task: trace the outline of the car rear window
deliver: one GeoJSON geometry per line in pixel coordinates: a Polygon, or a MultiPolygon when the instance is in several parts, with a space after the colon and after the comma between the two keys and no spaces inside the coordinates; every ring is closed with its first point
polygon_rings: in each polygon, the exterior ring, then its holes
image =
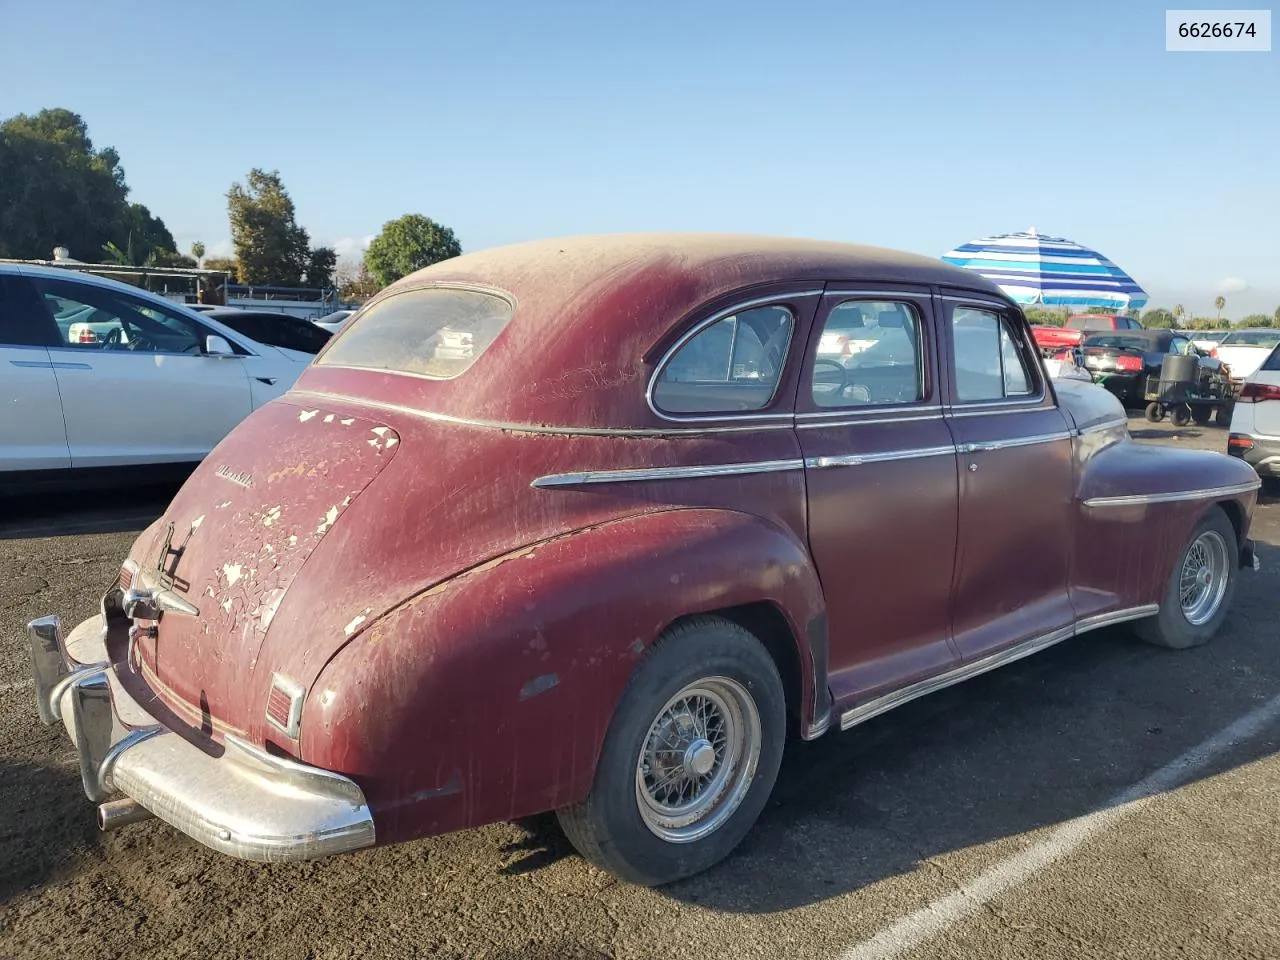
{"type": "Polygon", "coordinates": [[[465,372],[499,335],[512,317],[513,305],[503,297],[472,290],[434,287],[403,292],[389,297],[362,311],[318,360],[318,364],[390,371],[449,380],[465,372]]]}
{"type": "Polygon", "coordinates": [[[1240,331],[1227,334],[1218,345],[1225,346],[1247,345],[1251,346],[1274,347],[1280,344],[1280,331],[1240,331]]]}
{"type": "Polygon", "coordinates": [[[1260,368],[1270,372],[1280,371],[1280,346],[1276,346],[1260,368]]]}
{"type": "Polygon", "coordinates": [[[1145,351],[1152,350],[1154,345],[1153,341],[1145,338],[1120,335],[1095,335],[1087,338],[1082,346],[1089,347],[1105,347],[1121,349],[1133,349],[1145,351]]]}

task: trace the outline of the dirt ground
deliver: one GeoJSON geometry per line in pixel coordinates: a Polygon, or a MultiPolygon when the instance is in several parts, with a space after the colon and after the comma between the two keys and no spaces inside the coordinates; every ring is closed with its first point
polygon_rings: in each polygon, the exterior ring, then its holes
{"type": "MultiPolygon", "coordinates": [[[[235,861],[204,849],[157,820],[99,834],[64,732],[42,726],[35,715],[22,627],[31,617],[55,611],[72,623],[91,613],[137,530],[162,508],[169,491],[0,505],[0,676],[0,958],[530,958],[643,958],[1098,957],[1280,957],[1280,700],[1280,504],[1264,497],[1253,527],[1264,569],[1243,577],[1230,623],[1212,645],[1181,653],[1145,647],[1120,628],[1088,635],[878,718],[852,731],[790,746],[777,790],[757,827],[734,856],[708,874],[656,891],[617,883],[576,856],[549,816],[306,864],[264,865],[235,861]]],[[[1224,449],[1226,432],[1217,426],[1177,429],[1133,419],[1132,430],[1144,442],[1224,449]]]]}

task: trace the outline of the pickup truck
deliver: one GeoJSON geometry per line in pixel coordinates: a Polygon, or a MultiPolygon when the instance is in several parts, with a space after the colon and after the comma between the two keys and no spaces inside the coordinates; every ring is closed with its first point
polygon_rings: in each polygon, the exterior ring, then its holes
{"type": "Polygon", "coordinates": [[[1088,333],[1134,329],[1143,329],[1138,320],[1122,315],[1083,314],[1070,316],[1063,327],[1040,325],[1032,325],[1033,338],[1042,356],[1049,357],[1061,351],[1078,349],[1088,333]]]}

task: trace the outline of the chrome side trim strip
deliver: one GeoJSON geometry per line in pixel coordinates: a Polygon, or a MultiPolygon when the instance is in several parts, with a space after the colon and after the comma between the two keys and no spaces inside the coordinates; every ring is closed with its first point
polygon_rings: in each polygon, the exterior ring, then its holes
{"type": "Polygon", "coordinates": [[[1159,612],[1159,605],[1151,604],[1096,615],[977,660],[963,664],[940,675],[922,680],[874,699],[841,714],[840,729],[845,730],[904,704],[1032,655],[1079,634],[1102,627],[1154,615],[1159,612]]]}
{"type": "Polygon", "coordinates": [[[1115,418],[1115,419],[1104,421],[1082,428],[1077,431],[1077,435],[1082,436],[1117,428],[1128,426],[1128,419],[1115,418]]]}
{"type": "Polygon", "coordinates": [[[531,487],[540,488],[593,484],[668,480],[757,474],[789,471],[802,469],[806,463],[798,458],[733,464],[686,466],[589,471],[541,476],[531,482],[531,487]]]}
{"type": "Polygon", "coordinates": [[[940,416],[943,408],[940,404],[901,404],[893,405],[881,405],[849,406],[819,411],[805,412],[794,414],[797,420],[840,417],[846,418],[862,413],[869,415],[877,414],[883,417],[892,417],[896,413],[911,414],[913,419],[918,415],[935,415],[940,416]]]}
{"type": "MultiPolygon", "coordinates": [[[[717,421],[728,419],[769,419],[784,416],[790,419],[791,414],[747,414],[737,415],[727,412],[715,415],[679,416],[664,413],[657,408],[653,398],[655,386],[665,367],[674,354],[700,332],[718,321],[751,308],[784,302],[788,300],[822,295],[822,288],[791,293],[782,293],[738,303],[715,313],[701,321],[678,338],[659,360],[645,390],[646,403],[655,416],[667,421],[679,423],[717,421]]],[[[791,330],[780,366],[779,381],[769,402],[774,400],[789,358],[799,319],[793,313],[791,330]]]]}
{"type": "Polygon", "coordinates": [[[1090,498],[1084,501],[1084,507],[1091,508],[1121,507],[1162,503],[1211,499],[1242,494],[1256,491],[1261,485],[1260,478],[1236,484],[1210,488],[1162,493],[1090,498]]]}
{"type": "Polygon", "coordinates": [[[994,441],[969,443],[959,445],[956,449],[961,453],[987,452],[1010,448],[1020,447],[1073,439],[1073,434],[1067,430],[1060,432],[994,441]]]}
{"type": "Polygon", "coordinates": [[[872,463],[919,459],[932,457],[953,455],[957,450],[953,445],[925,448],[917,448],[883,452],[825,456],[806,458],[804,462],[805,467],[811,469],[852,466],[859,466],[872,463]]]}
{"type": "MultiPolygon", "coordinates": [[[[670,428],[601,428],[554,426],[514,422],[493,421],[460,417],[355,396],[319,391],[294,390],[285,395],[290,398],[310,398],[316,400],[346,402],[372,408],[385,410],[434,422],[531,434],[569,436],[614,436],[663,438],[715,434],[753,432],[764,430],[792,429],[793,423],[789,414],[773,415],[786,418],[779,422],[755,423],[739,426],[709,426],[694,422],[675,424],[670,428]]],[[[746,419],[734,415],[726,415],[719,420],[728,421],[746,419]]]]}
{"type": "Polygon", "coordinates": [[[947,408],[946,412],[949,417],[958,418],[1027,412],[1035,412],[1041,410],[1057,409],[1043,405],[1044,395],[1017,401],[1006,401],[975,403],[971,405],[953,405],[947,408]]]}

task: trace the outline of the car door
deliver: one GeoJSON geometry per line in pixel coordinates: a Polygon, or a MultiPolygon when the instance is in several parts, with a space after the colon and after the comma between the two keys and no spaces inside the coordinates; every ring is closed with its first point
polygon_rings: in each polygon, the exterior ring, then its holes
{"type": "Polygon", "coordinates": [[[1015,644],[1032,641],[1071,625],[1075,617],[1068,589],[1074,513],[1073,441],[1068,419],[1057,407],[1051,389],[1038,364],[1022,317],[1008,304],[960,292],[940,298],[950,357],[946,418],[955,442],[959,481],[959,523],[952,614],[953,637],[960,655],[968,662],[1015,644]]]}
{"type": "Polygon", "coordinates": [[[42,276],[29,278],[45,309],[58,328],[59,342],[49,350],[61,397],[72,466],[77,468],[151,463],[200,461],[251,409],[251,392],[246,372],[238,356],[206,356],[203,347],[208,330],[188,316],[107,286],[83,281],[42,276]]]}
{"type": "Polygon", "coordinates": [[[958,661],[948,631],[957,524],[957,473],[952,439],[942,414],[933,305],[926,287],[889,290],[832,289],[824,294],[810,339],[797,397],[797,429],[805,461],[810,549],[820,577],[827,606],[829,683],[838,710],[952,666],[958,661]]]}
{"type": "Polygon", "coordinates": [[[52,327],[35,312],[24,297],[23,281],[12,275],[0,275],[0,405],[0,472],[48,470],[70,468],[71,462],[58,387],[48,348],[53,336],[52,327]]]}

